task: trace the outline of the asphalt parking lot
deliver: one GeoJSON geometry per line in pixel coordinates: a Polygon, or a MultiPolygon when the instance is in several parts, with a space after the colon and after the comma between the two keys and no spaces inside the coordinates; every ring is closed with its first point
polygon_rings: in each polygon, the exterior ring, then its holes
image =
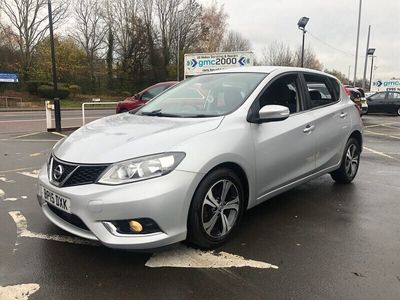
{"type": "Polygon", "coordinates": [[[0,133],[0,299],[23,294],[30,299],[154,299],[169,298],[176,299],[199,298],[219,299],[223,298],[240,299],[400,299],[400,117],[380,115],[368,115],[363,118],[365,127],[362,159],[358,175],[351,185],[336,185],[328,175],[309,182],[277,197],[247,212],[237,236],[227,244],[214,252],[203,252],[189,248],[183,243],[155,253],[141,253],[114,250],[76,238],[51,224],[43,215],[36,200],[36,175],[52,146],[62,136],[52,133],[0,133]]]}

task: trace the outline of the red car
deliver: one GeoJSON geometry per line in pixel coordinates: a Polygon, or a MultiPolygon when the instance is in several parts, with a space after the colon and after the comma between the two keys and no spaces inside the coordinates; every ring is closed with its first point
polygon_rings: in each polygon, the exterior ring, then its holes
{"type": "Polygon", "coordinates": [[[143,105],[147,102],[165,90],[177,83],[177,81],[170,81],[158,83],[147,88],[139,93],[138,93],[131,97],[126,98],[125,100],[118,103],[116,109],[116,114],[126,112],[139,107],[143,105]]]}

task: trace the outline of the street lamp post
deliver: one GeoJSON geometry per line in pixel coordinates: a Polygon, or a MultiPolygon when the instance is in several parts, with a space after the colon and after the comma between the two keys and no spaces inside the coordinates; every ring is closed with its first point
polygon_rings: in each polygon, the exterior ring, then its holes
{"type": "Polygon", "coordinates": [[[362,0],[359,0],[359,6],[358,23],[357,31],[356,48],[355,59],[354,74],[354,78],[353,83],[354,87],[356,84],[357,76],[357,72],[358,54],[359,42],[360,28],[361,18],[362,4],[362,0]]]}
{"type": "Polygon", "coordinates": [[[365,90],[366,82],[367,63],[368,59],[368,55],[369,47],[370,37],[371,25],[369,25],[368,31],[367,42],[366,51],[365,60],[363,76],[362,85],[362,89],[365,90]]]}
{"type": "Polygon", "coordinates": [[[58,97],[57,98],[58,92],[57,74],[56,71],[55,50],[54,42],[53,27],[52,9],[51,4],[51,0],[48,0],[48,16],[49,20],[50,42],[51,49],[52,71],[53,83],[54,95],[54,99],[55,119],[55,123],[56,131],[59,132],[61,131],[61,122],[60,101],[58,97]]]}
{"type": "Polygon", "coordinates": [[[299,29],[302,30],[303,34],[302,35],[302,42],[301,59],[301,67],[304,67],[304,54],[305,40],[305,36],[306,32],[305,28],[309,20],[309,18],[307,17],[301,17],[297,24],[299,29]]]}
{"type": "Polygon", "coordinates": [[[370,74],[370,81],[369,88],[369,92],[371,92],[372,84],[372,76],[373,72],[374,58],[376,56],[372,55],[371,67],[370,74]]]}

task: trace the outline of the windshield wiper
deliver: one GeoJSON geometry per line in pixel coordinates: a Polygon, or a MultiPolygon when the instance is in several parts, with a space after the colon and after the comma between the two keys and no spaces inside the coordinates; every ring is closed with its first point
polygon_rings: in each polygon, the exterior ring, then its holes
{"type": "Polygon", "coordinates": [[[165,113],[162,112],[161,109],[160,109],[149,112],[141,112],[141,115],[151,116],[164,117],[182,117],[181,115],[165,113]]]}

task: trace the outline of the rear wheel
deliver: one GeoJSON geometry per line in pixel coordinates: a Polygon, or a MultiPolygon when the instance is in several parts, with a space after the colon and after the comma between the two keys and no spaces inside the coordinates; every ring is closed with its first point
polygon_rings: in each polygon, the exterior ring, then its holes
{"type": "Polygon", "coordinates": [[[400,105],[397,110],[397,115],[400,116],[400,105]]]}
{"type": "Polygon", "coordinates": [[[361,149],[360,144],[355,138],[350,138],[347,143],[344,151],[340,168],[331,173],[331,177],[338,183],[350,183],[355,177],[357,173],[359,166],[361,149]]]}
{"type": "Polygon", "coordinates": [[[244,209],[244,196],[243,187],[239,178],[232,170],[223,168],[210,172],[199,185],[193,198],[189,213],[188,222],[188,241],[197,246],[207,249],[217,247],[221,245],[230,239],[238,227],[242,217],[244,209]]]}

